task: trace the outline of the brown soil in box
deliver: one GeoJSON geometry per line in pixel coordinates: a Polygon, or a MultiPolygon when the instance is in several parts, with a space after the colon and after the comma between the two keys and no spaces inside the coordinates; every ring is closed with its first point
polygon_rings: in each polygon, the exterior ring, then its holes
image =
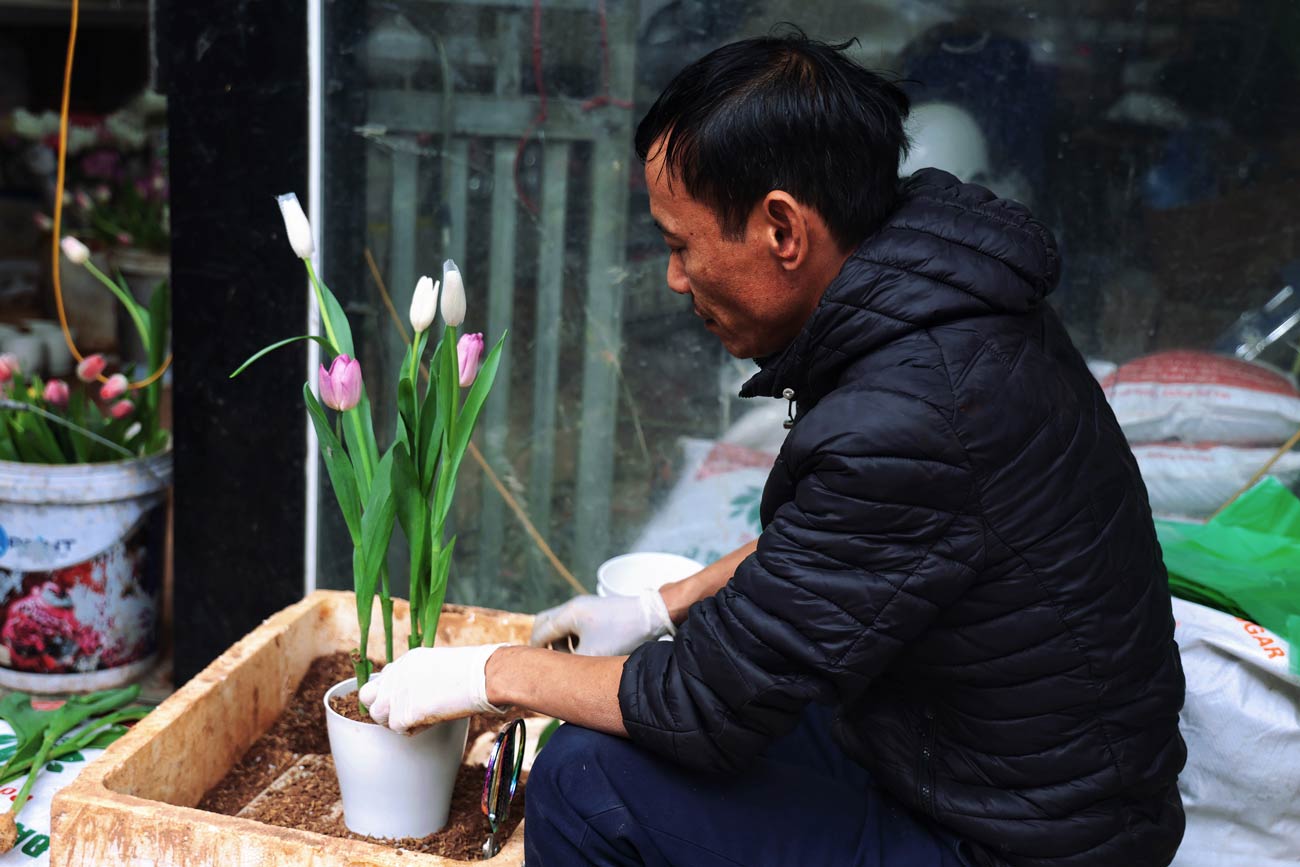
{"type": "MultiPolygon", "coordinates": [[[[247,816],[265,823],[339,837],[368,840],[402,850],[434,854],[453,859],[478,860],[489,829],[480,809],[484,769],[474,766],[462,766],[456,780],[448,824],[442,831],[428,837],[393,841],[375,840],[348,831],[337,808],[339,791],[328,749],[323,702],[324,693],[336,683],[354,675],[349,654],[341,652],[315,659],[285,711],[224,778],[200,801],[199,809],[236,816],[304,755],[326,756],[325,760],[299,765],[307,768],[305,776],[290,786],[264,794],[247,816]]],[[[467,747],[483,732],[497,730],[510,715],[484,714],[471,719],[467,747]]],[[[523,817],[525,777],[513,804],[509,820],[497,840],[504,841],[523,817]]]]}

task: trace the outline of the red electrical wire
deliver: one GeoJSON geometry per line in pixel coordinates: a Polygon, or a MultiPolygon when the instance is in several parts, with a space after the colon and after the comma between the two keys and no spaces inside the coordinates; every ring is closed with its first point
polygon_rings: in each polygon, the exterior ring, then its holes
{"type": "Polygon", "coordinates": [[[585,112],[606,105],[613,105],[617,107],[630,110],[633,106],[632,101],[613,98],[611,94],[611,57],[608,34],[608,25],[606,5],[606,0],[597,0],[597,4],[602,58],[602,93],[584,102],[582,107],[585,112]]]}
{"type": "Polygon", "coordinates": [[[539,101],[539,110],[518,142],[513,164],[513,177],[516,195],[530,213],[537,215],[538,207],[523,189],[519,177],[519,167],[524,151],[536,132],[547,119],[547,93],[543,76],[542,11],[542,0],[533,0],[533,22],[531,55],[534,74],[534,79],[539,101]]]}
{"type": "MultiPolygon", "coordinates": [[[[519,172],[520,163],[527,146],[548,118],[548,94],[545,86],[543,69],[542,0],[533,0],[531,59],[539,104],[538,111],[517,144],[513,165],[513,178],[516,194],[527,210],[536,216],[538,207],[525,191],[520,181],[519,172]]],[[[611,94],[611,55],[608,33],[608,20],[606,0],[597,0],[597,10],[601,48],[601,66],[602,92],[581,104],[581,109],[588,111],[607,105],[629,110],[634,106],[630,100],[616,99],[611,94]]]]}

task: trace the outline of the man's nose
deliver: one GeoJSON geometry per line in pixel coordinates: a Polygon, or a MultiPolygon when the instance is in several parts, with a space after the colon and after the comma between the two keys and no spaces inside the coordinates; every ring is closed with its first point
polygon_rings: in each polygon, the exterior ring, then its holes
{"type": "Polygon", "coordinates": [[[688,294],[690,290],[689,281],[681,264],[678,255],[672,253],[669,258],[666,279],[668,287],[677,294],[688,294]]]}

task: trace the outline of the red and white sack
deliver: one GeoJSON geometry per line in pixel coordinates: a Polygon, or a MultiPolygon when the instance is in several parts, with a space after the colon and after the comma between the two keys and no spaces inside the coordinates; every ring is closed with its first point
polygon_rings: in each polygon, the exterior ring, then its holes
{"type": "MultiPolygon", "coordinates": [[[[1159,517],[1194,519],[1207,518],[1244,486],[1275,454],[1275,448],[1250,448],[1211,444],[1170,444],[1131,446],[1148,492],[1152,513],[1159,517]]],[[[1288,487],[1295,487],[1300,481],[1300,452],[1293,451],[1283,455],[1268,472],[1288,487]]]]}
{"type": "Polygon", "coordinates": [[[1300,429],[1300,392],[1288,377],[1268,367],[1206,352],[1179,350],[1154,354],[1129,362],[1100,378],[1101,385],[1128,440],[1133,444],[1173,440],[1244,445],[1279,445],[1300,429]]]}
{"type": "Polygon", "coordinates": [[[664,504],[659,508],[634,545],[633,550],[670,552],[708,564],[757,537],[760,533],[759,506],[762,491],[775,459],[775,453],[762,452],[730,443],[684,437],[681,442],[685,457],[682,475],[664,504]]]}
{"type": "Polygon", "coordinates": [[[1180,649],[1187,686],[1180,727],[1189,755],[1178,782],[1186,815],[1186,832],[1172,867],[1222,867],[1239,864],[1254,867],[1294,867],[1300,850],[1300,811],[1297,807],[1297,782],[1300,778],[1300,679],[1289,673],[1291,648],[1286,641],[1263,627],[1195,603],[1174,598],[1175,637],[1180,649]]]}
{"type": "Polygon", "coordinates": [[[751,408],[740,416],[717,441],[683,437],[680,441],[684,453],[683,470],[673,491],[642,532],[632,550],[673,552],[708,564],[757,537],[760,533],[759,506],[764,485],[787,433],[782,423],[789,409],[786,401],[756,400],[751,408]]]}

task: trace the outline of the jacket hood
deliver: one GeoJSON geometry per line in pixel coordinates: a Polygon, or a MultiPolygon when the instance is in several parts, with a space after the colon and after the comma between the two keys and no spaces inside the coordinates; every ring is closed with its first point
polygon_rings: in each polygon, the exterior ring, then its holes
{"type": "Polygon", "coordinates": [[[905,334],[973,317],[1025,313],[1035,308],[1055,286],[1059,277],[1059,258],[1054,237],[1022,206],[937,169],[925,169],[914,174],[900,186],[900,204],[880,230],[862,242],[848,259],[798,336],[784,351],[757,361],[762,369],[740,390],[743,397],[765,396],[782,397],[789,388],[800,403],[808,407],[835,385],[839,373],[852,362],[905,334]]]}

